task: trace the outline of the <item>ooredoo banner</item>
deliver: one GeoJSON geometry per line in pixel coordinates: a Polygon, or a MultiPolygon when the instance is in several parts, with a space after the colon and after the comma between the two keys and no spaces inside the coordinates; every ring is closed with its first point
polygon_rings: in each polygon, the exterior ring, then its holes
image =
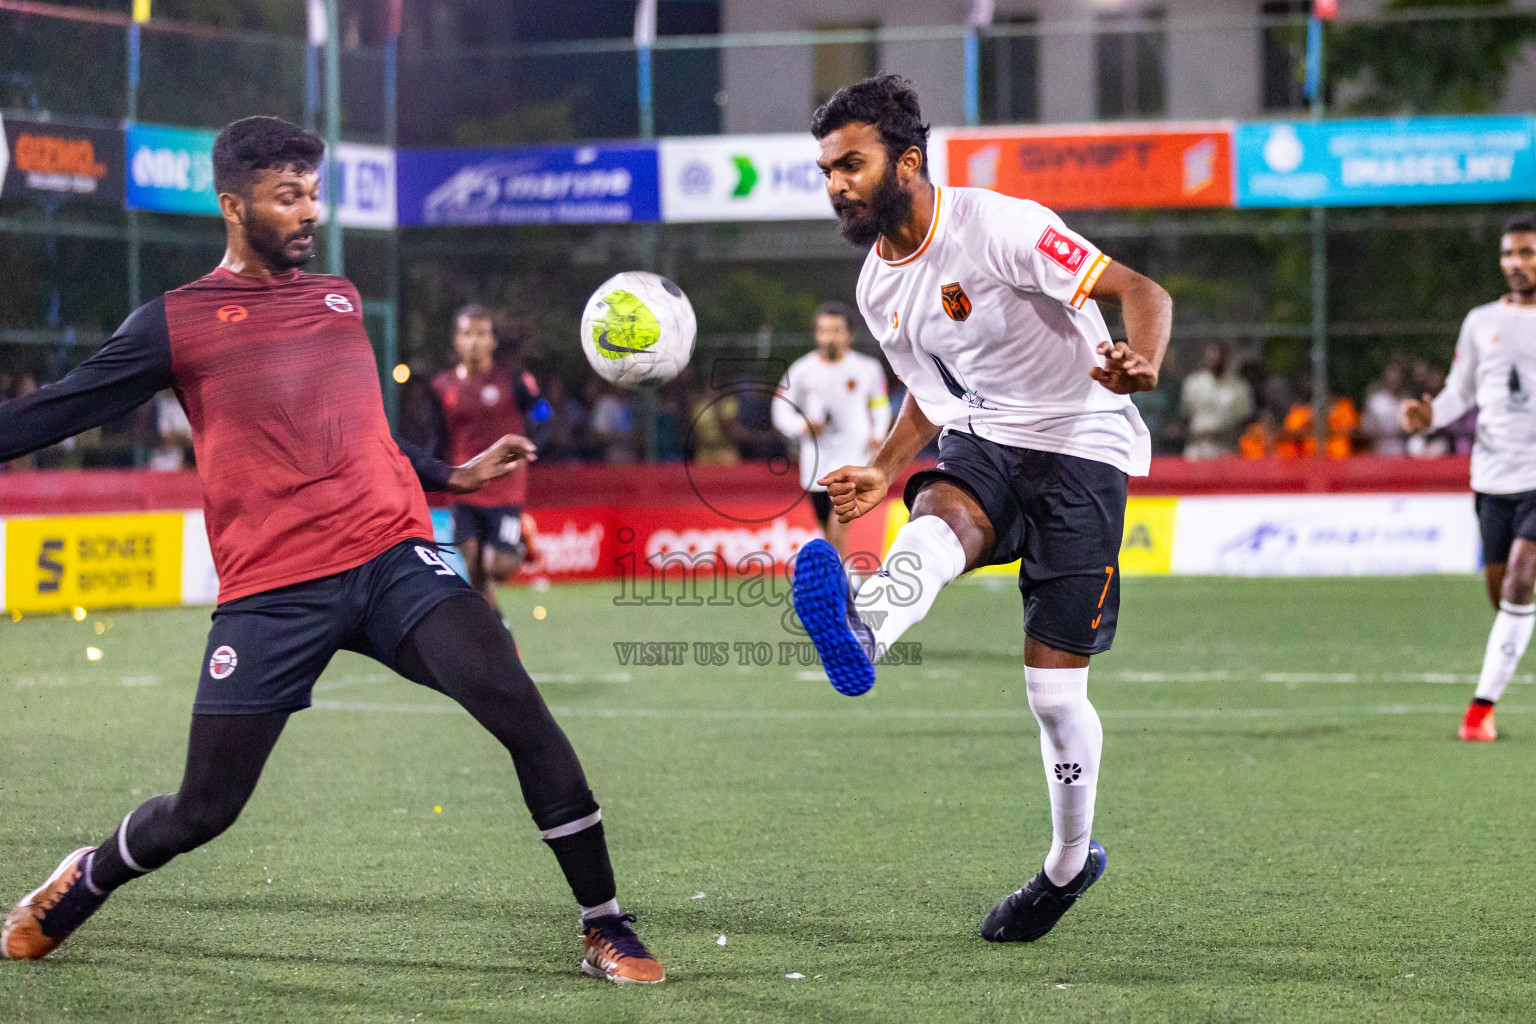
{"type": "Polygon", "coordinates": [[[817,160],[820,146],[808,132],[799,133],[663,139],[659,143],[662,219],[669,222],[761,220],[826,219],[834,216],[817,160]]]}
{"type": "Polygon", "coordinates": [[[1219,207],[1232,205],[1232,125],[1225,123],[1171,123],[1166,125],[980,129],[953,129],[946,134],[948,184],[985,188],[1036,201],[1056,210],[1112,208],[1219,207]]]}

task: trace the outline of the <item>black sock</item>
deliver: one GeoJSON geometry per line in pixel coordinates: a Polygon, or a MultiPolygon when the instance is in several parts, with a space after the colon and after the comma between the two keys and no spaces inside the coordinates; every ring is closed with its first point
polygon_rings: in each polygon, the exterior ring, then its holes
{"type": "Polygon", "coordinates": [[[1495,701],[1483,698],[1474,698],[1471,705],[1485,707],[1494,707],[1496,702],[1495,701]]]}
{"type": "Polygon", "coordinates": [[[616,885],[607,847],[602,822],[575,833],[545,840],[559,863],[577,901],[583,907],[596,907],[616,898],[616,885]]]}

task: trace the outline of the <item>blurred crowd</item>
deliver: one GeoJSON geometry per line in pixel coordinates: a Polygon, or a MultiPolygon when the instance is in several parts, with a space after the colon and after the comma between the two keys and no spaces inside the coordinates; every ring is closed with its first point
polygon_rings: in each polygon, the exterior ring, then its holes
{"type": "MultiPolygon", "coordinates": [[[[1247,459],[1316,457],[1317,453],[1312,376],[1305,372],[1292,377],[1266,375],[1257,361],[1239,365],[1229,344],[1215,341],[1205,347],[1201,368],[1189,373],[1176,388],[1164,388],[1134,397],[1153,436],[1157,454],[1180,454],[1191,460],[1239,456],[1247,459]]],[[[1360,399],[1328,392],[1323,403],[1327,415],[1323,454],[1332,459],[1366,454],[1393,457],[1435,457],[1469,454],[1475,434],[1476,409],[1440,431],[1410,436],[1400,426],[1400,406],[1405,398],[1439,394],[1445,383],[1445,368],[1396,350],[1389,354],[1380,376],[1368,385],[1360,399]]]]}
{"type": "MultiPolygon", "coordinates": [[[[722,386],[686,373],[653,394],[622,390],[590,376],[575,386],[556,374],[534,372],[551,414],[528,428],[545,464],[640,462],[647,448],[646,422],[654,423],[654,445],[658,460],[724,464],[791,456],[784,438],[774,430],[771,418],[771,383],[746,379],[722,386]]],[[[1239,364],[1230,345],[1218,341],[1205,347],[1201,366],[1177,382],[1136,397],[1159,454],[1204,459],[1237,455],[1246,458],[1305,458],[1316,454],[1310,374],[1289,377],[1266,375],[1256,360],[1239,364]]],[[[1410,437],[1399,427],[1398,408],[1405,397],[1439,393],[1446,369],[1428,361],[1393,352],[1380,375],[1359,398],[1328,394],[1325,454],[1336,459],[1358,455],[1433,457],[1471,452],[1476,411],[1437,433],[1410,437]]],[[[168,390],[133,413],[0,469],[135,468],[174,470],[193,467],[190,425],[175,394],[168,390]]],[[[431,385],[432,367],[422,366],[400,387],[400,435],[445,454],[446,436],[431,385]]],[[[0,401],[28,394],[39,386],[38,371],[0,351],[0,401]]],[[[900,384],[893,386],[892,407],[900,407],[900,384]]]]}

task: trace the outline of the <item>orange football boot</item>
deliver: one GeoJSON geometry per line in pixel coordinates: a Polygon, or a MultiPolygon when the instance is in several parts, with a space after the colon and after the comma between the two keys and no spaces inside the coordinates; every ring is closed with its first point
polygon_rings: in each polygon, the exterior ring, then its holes
{"type": "Polygon", "coordinates": [[[1474,704],[1468,706],[1459,731],[1460,740],[1471,742],[1490,742],[1496,740],[1494,706],[1474,704]]]}
{"type": "Polygon", "coordinates": [[[584,954],[581,964],[582,971],[591,976],[622,984],[655,984],[665,980],[665,970],[628,925],[636,919],[632,914],[600,916],[587,921],[584,927],[584,954]]]}
{"type": "Polygon", "coordinates": [[[95,847],[82,847],[69,854],[41,886],[22,899],[7,916],[0,934],[0,954],[11,960],[39,960],[52,952],[105,902],[107,894],[95,889],[84,875],[81,862],[95,847]]]}

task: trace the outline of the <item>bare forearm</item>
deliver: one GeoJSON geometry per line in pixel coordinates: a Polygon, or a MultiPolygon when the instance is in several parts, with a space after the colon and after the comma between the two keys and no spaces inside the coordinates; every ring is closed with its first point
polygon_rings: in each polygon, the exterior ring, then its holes
{"type": "Polygon", "coordinates": [[[1144,279],[1126,293],[1120,303],[1127,334],[1127,344],[1159,373],[1170,340],[1173,305],[1171,298],[1163,288],[1150,280],[1144,279]]]}
{"type": "Polygon", "coordinates": [[[887,481],[893,480],[939,432],[939,427],[929,422],[910,393],[905,396],[900,412],[894,425],[871,465],[880,471],[887,481]]]}

